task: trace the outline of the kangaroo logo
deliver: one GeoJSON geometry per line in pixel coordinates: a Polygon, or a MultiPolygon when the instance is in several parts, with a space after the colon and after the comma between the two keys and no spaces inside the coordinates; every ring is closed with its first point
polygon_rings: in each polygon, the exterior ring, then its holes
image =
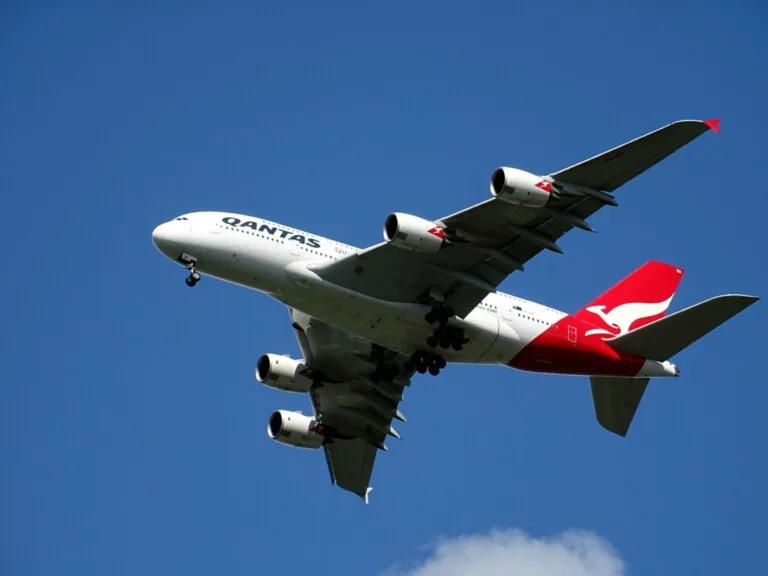
{"type": "Polygon", "coordinates": [[[598,329],[593,329],[585,332],[585,336],[605,334],[612,336],[619,336],[626,333],[635,322],[642,319],[658,315],[666,311],[669,306],[674,295],[672,295],[667,300],[656,303],[645,303],[633,302],[622,304],[614,308],[608,313],[604,312],[606,307],[602,305],[591,306],[585,310],[599,316],[604,323],[614,330],[598,329]]]}

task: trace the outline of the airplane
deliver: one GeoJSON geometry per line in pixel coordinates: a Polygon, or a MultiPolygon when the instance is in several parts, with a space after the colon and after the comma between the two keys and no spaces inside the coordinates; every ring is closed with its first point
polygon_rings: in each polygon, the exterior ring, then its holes
{"type": "Polygon", "coordinates": [[[310,395],[312,415],[286,410],[273,411],[267,421],[267,437],[284,444],[307,449],[323,448],[332,483],[369,501],[370,481],[377,452],[387,450],[386,437],[401,438],[391,422],[407,420],[398,407],[415,373],[437,375],[450,363],[498,364],[531,372],[586,376],[590,381],[596,418],[601,427],[625,437],[650,378],[679,377],[680,371],[670,358],[759,299],[734,293],[718,296],[665,316],[683,274],[681,267],[650,260],[575,313],[571,314],[498,291],[499,284],[542,251],[563,252],[557,240],[572,229],[595,232],[586,219],[604,206],[618,206],[613,192],[708,130],[718,132],[718,120],[680,120],[563,170],[542,176],[511,167],[499,167],[491,173],[490,199],[434,221],[396,211],[385,217],[382,241],[363,250],[265,219],[229,212],[193,212],[161,224],[152,231],[152,242],[161,253],[187,270],[186,284],[193,288],[204,275],[258,291],[286,304],[302,357],[265,353],[256,361],[255,380],[274,389],[310,395]]]}

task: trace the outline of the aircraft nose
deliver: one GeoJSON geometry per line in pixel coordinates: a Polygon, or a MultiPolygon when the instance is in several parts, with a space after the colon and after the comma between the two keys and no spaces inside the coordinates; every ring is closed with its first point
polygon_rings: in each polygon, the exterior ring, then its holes
{"type": "Polygon", "coordinates": [[[173,236],[170,223],[166,222],[166,223],[161,224],[154,229],[152,233],[152,241],[156,248],[163,254],[168,255],[174,250],[174,245],[173,236]]]}

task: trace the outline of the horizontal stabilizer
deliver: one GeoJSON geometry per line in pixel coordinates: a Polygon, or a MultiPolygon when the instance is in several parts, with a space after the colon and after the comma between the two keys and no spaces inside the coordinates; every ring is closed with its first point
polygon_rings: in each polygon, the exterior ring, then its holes
{"type": "Polygon", "coordinates": [[[760,299],[754,296],[740,295],[721,295],[697,304],[619,336],[604,341],[614,349],[644,358],[660,361],[665,361],[751,305],[760,299]]]}
{"type": "Polygon", "coordinates": [[[606,429],[620,436],[625,436],[631,423],[648,383],[649,378],[619,378],[591,377],[590,380],[596,417],[600,425],[606,429]]]}

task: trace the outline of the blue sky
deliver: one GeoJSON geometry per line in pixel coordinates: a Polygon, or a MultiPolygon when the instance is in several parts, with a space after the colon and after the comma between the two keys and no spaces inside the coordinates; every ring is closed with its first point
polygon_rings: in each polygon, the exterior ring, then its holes
{"type": "Polygon", "coordinates": [[[377,462],[370,505],[330,485],[322,453],[289,449],[266,438],[266,419],[273,408],[308,409],[307,399],[262,388],[252,376],[261,352],[298,353],[285,308],[255,293],[209,280],[189,291],[181,274],[149,241],[153,226],[180,213],[208,209],[251,213],[362,247],[379,241],[384,218],[393,209],[436,218],[487,198],[490,173],[501,163],[543,173],[561,168],[677,119],[722,117],[721,134],[705,136],[617,192],[620,204],[591,218],[598,235],[575,232],[561,242],[566,255],[545,254],[503,284],[504,290],[571,312],[648,259],[662,259],[687,269],[673,309],[728,291],[767,296],[763,227],[768,204],[763,184],[768,96],[766,6],[756,1],[632,5],[620,2],[448,3],[279,3],[3,3],[0,12],[0,184],[3,199],[2,364],[0,391],[0,573],[12,576],[53,574],[260,574],[268,571],[358,574],[506,573],[524,564],[563,574],[757,573],[764,569],[766,459],[765,301],[677,356],[683,378],[652,383],[626,440],[607,434],[595,423],[587,379],[532,375],[496,367],[451,366],[438,378],[416,377],[402,407],[410,419],[377,462]]]}

